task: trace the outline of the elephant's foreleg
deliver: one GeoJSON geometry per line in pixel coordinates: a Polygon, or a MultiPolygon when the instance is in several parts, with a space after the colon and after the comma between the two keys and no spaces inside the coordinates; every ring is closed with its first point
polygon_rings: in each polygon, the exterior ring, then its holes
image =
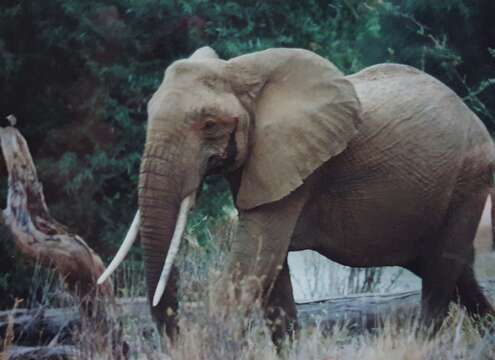
{"type": "Polygon", "coordinates": [[[283,267],[274,284],[268,300],[267,309],[267,316],[272,332],[272,338],[275,344],[280,344],[284,339],[287,334],[292,335],[297,328],[297,314],[290,277],[288,265],[286,257],[283,267]]]}
{"type": "MultiPolygon", "coordinates": [[[[277,299],[277,296],[284,296],[291,292],[287,269],[284,264],[287,256],[289,245],[296,223],[307,197],[305,186],[303,186],[285,198],[276,202],[263,205],[254,209],[240,212],[238,234],[232,245],[232,253],[227,273],[232,276],[237,289],[243,289],[237,293],[243,295],[238,299],[243,299],[243,305],[251,306],[255,300],[260,300],[264,307],[269,303],[269,299],[277,299]],[[280,282],[276,279],[280,276],[280,282]]],[[[292,317],[294,311],[289,309],[292,317]]]]}

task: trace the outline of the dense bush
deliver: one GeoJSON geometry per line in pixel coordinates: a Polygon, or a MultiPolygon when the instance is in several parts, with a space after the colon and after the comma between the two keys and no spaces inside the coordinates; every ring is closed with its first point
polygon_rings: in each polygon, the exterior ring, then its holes
{"type": "MultiPolygon", "coordinates": [[[[28,140],[43,183],[49,205],[54,216],[85,238],[98,252],[106,257],[114,252],[136,209],[136,187],[146,119],[145,104],[161,80],[165,68],[174,59],[186,56],[199,46],[210,44],[225,58],[269,47],[300,47],[310,49],[330,59],[345,72],[353,72],[373,63],[388,61],[407,63],[425,70],[448,84],[491,126],[495,112],[493,85],[495,81],[495,27],[490,25],[495,3],[490,0],[453,0],[441,2],[409,0],[312,0],[258,1],[166,0],[62,1],[4,0],[0,6],[0,116],[15,113],[19,120],[19,127],[28,140]]],[[[221,179],[212,179],[206,185],[208,196],[202,196],[202,206],[189,226],[203,244],[208,242],[206,225],[216,222],[227,212],[231,200],[221,179]]],[[[29,270],[20,271],[9,241],[4,235],[0,241],[0,291],[16,296],[29,287],[29,270]]],[[[1,192],[6,193],[5,170],[2,170],[1,192]]],[[[13,298],[1,296],[0,305],[10,305],[13,298]]],[[[139,248],[134,253],[139,259],[139,248]]]]}

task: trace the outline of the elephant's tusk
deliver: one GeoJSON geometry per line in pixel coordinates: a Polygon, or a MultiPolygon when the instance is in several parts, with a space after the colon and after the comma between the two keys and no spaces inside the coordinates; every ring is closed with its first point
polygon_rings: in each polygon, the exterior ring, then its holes
{"type": "Polygon", "coordinates": [[[114,258],[110,264],[101,276],[97,279],[97,284],[101,284],[106,281],[108,277],[112,274],[124,259],[127,254],[135,241],[139,230],[140,222],[140,210],[138,210],[134,218],[130,228],[122,244],[114,258]]]}
{"type": "Polygon", "coordinates": [[[159,280],[153,298],[152,306],[156,306],[163,295],[174,260],[179,250],[181,239],[187,223],[187,216],[193,204],[194,194],[191,194],[182,200],[174,232],[159,280]]]}

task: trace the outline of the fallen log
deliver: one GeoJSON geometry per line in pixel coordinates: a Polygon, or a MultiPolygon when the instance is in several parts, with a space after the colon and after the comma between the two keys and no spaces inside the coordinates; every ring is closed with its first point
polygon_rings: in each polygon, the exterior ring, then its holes
{"type": "MultiPolygon", "coordinates": [[[[411,315],[418,314],[419,310],[421,294],[420,291],[409,291],[407,292],[384,294],[359,294],[331,299],[325,299],[297,304],[298,318],[302,324],[316,326],[323,331],[330,331],[336,326],[345,325],[348,330],[359,333],[366,330],[370,330],[381,327],[386,319],[393,319],[400,323],[411,319],[411,315]]],[[[488,279],[480,282],[485,294],[493,301],[495,298],[495,279],[488,279]]]]}
{"type": "Polygon", "coordinates": [[[71,359],[75,359],[79,358],[77,348],[73,346],[49,346],[29,347],[25,347],[13,346],[8,349],[3,356],[9,360],[50,360],[71,359]]]}
{"type": "Polygon", "coordinates": [[[4,338],[10,327],[16,345],[30,346],[37,345],[49,345],[55,338],[59,344],[71,345],[75,343],[73,336],[75,330],[79,329],[81,324],[80,313],[76,308],[70,308],[48,309],[42,307],[38,309],[19,309],[0,312],[0,338],[4,338]]]}
{"type": "MultiPolygon", "coordinates": [[[[2,151],[5,160],[8,173],[8,191],[7,206],[1,215],[0,220],[11,230],[17,249],[28,259],[54,269],[59,273],[66,283],[69,289],[81,297],[92,299],[96,292],[109,297],[113,297],[113,288],[109,281],[96,288],[96,280],[104,270],[104,266],[100,257],[78,235],[71,232],[64,226],[51,217],[45,201],[42,185],[38,179],[36,170],[26,141],[17,129],[12,126],[0,128],[0,136],[2,151]]],[[[13,126],[16,120],[13,116],[9,116],[9,120],[13,126]]]]}
{"type": "Polygon", "coordinates": [[[330,331],[336,327],[344,325],[349,331],[358,333],[380,327],[386,319],[393,319],[400,322],[410,319],[412,315],[419,313],[420,295],[420,291],[410,291],[406,292],[393,294],[369,294],[348,296],[344,297],[300,304],[297,305],[298,315],[299,321],[306,326],[317,326],[321,331],[326,332],[330,331]]]}
{"type": "Polygon", "coordinates": [[[49,309],[42,308],[38,309],[18,309],[0,312],[0,360],[23,359],[68,359],[72,358],[76,350],[81,350],[81,344],[87,351],[88,347],[97,352],[104,350],[107,354],[108,348],[112,349],[112,359],[126,359],[129,347],[122,337],[122,329],[120,323],[121,317],[112,314],[113,318],[97,316],[89,318],[81,311],[79,306],[49,309]],[[85,340],[81,343],[81,335],[85,340]],[[10,339],[3,342],[2,339],[10,339]]]}

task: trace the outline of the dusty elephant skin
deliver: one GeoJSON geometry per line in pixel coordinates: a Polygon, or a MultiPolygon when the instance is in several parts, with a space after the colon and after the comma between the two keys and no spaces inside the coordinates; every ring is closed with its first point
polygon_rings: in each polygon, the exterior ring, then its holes
{"type": "Polygon", "coordinates": [[[392,64],[377,65],[346,77],[328,61],[311,52],[297,49],[272,49],[242,56],[226,61],[219,59],[211,48],[201,48],[189,58],[175,62],[167,69],[163,82],[148,104],[149,119],[139,185],[139,231],[144,250],[147,283],[153,318],[160,329],[164,326],[170,338],[176,334],[177,284],[178,273],[173,264],[187,214],[204,177],[211,173],[223,173],[230,183],[239,213],[239,233],[233,245],[228,271],[239,274],[235,282],[252,275],[262,279],[259,290],[269,318],[282,317],[274,336],[280,336],[289,328],[296,315],[287,262],[288,250],[313,249],[332,260],[351,266],[404,266],[423,279],[422,317],[426,324],[437,324],[444,316],[450,301],[459,300],[473,316],[493,313],[493,309],[481,291],[473,273],[473,240],[486,198],[491,190],[495,151],[488,132],[481,122],[450,89],[425,73],[407,66],[392,64]]]}

